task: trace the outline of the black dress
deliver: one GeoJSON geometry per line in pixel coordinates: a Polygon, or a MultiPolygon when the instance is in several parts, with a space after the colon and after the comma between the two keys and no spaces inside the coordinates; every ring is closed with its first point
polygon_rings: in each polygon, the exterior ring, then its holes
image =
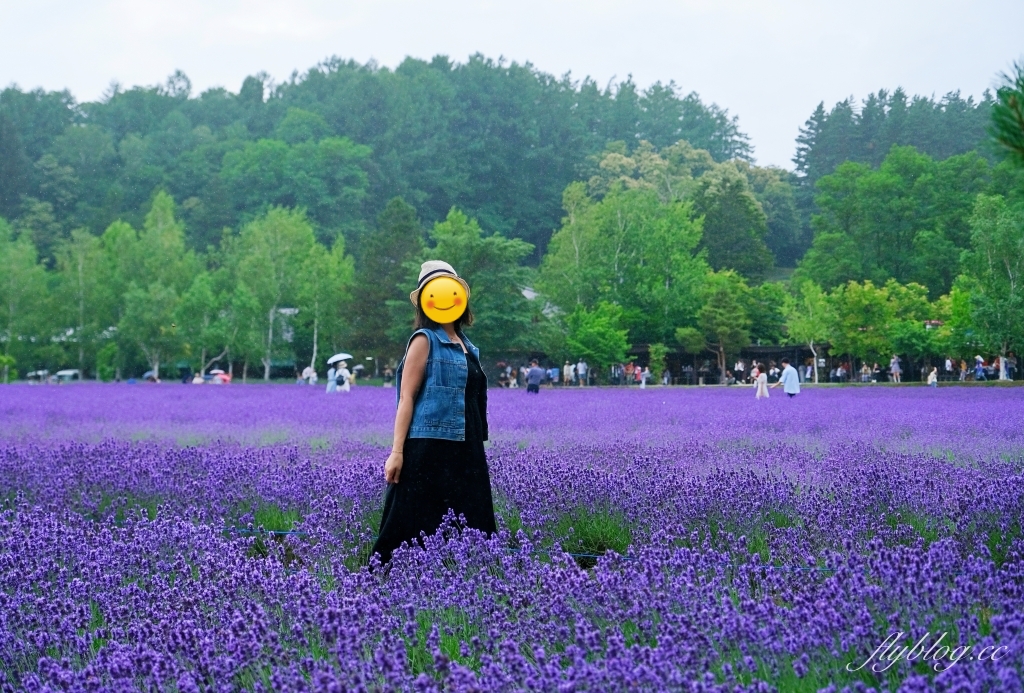
{"type": "Polygon", "coordinates": [[[428,536],[436,532],[448,510],[465,516],[467,526],[490,533],[496,531],[489,475],[483,443],[487,436],[486,411],[486,378],[472,352],[466,352],[468,370],[465,397],[466,440],[458,441],[430,438],[407,438],[404,445],[403,464],[398,483],[389,485],[386,492],[379,534],[373,549],[387,563],[392,553],[402,542],[417,539],[422,531],[428,536]]]}

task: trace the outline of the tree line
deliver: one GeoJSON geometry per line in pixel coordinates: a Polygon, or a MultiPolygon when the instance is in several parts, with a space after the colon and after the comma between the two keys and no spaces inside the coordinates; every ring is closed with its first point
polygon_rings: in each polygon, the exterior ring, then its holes
{"type": "Polygon", "coordinates": [[[546,353],[556,358],[585,356],[595,366],[625,358],[631,345],[649,345],[652,356],[674,349],[717,354],[719,362],[746,344],[807,343],[870,359],[892,350],[920,355],[1017,348],[1019,287],[1013,267],[1024,234],[1020,70],[978,104],[951,94],[938,102],[880,91],[855,109],[851,100],[813,114],[798,140],[797,173],[756,166],[735,118],[667,84],[639,90],[629,81],[605,88],[475,56],[464,64],[408,60],[395,70],[334,60],[276,87],[260,76],[248,78],[238,94],[214,89],[194,98],[180,73],[159,88],[112,89],[100,103],[76,104],[68,93],[0,92],[0,215],[0,328],[5,364],[20,371],[71,365],[100,378],[164,368],[183,360],[198,371],[219,363],[269,377],[274,366],[314,363],[339,348],[390,360],[402,352],[409,325],[408,289],[423,258],[444,256],[474,285],[475,339],[490,354],[546,353]]]}

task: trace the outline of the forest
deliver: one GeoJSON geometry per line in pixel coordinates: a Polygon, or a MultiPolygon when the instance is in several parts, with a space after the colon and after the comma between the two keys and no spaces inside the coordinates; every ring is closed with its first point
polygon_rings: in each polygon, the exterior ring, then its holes
{"type": "Polygon", "coordinates": [[[1024,299],[1016,271],[1024,265],[1024,78],[1020,65],[978,101],[955,92],[937,99],[886,90],[814,109],[799,132],[793,170],[760,166],[736,116],[669,81],[641,89],[630,80],[606,86],[476,55],[463,62],[407,59],[395,69],[332,59],[276,85],[263,73],[246,78],[237,93],[219,88],[194,95],[187,76],[176,72],[162,86],[125,88],[114,84],[98,102],[77,102],[70,93],[6,87],[0,94],[0,334],[5,379],[42,369],[77,368],[88,377],[108,378],[218,366],[266,377],[344,349],[385,362],[400,356],[411,320],[406,295],[422,259],[439,256],[450,261],[474,286],[474,340],[492,356],[534,353],[588,358],[596,366],[620,360],[641,344],[653,355],[675,349],[724,359],[748,344],[816,343],[863,360],[895,352],[913,357],[1005,353],[1024,347],[1024,299]]]}

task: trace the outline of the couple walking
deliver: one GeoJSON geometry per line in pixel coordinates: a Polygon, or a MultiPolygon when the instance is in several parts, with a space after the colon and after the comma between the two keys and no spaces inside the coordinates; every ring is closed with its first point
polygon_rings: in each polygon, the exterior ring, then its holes
{"type": "MultiPolygon", "coordinates": [[[[783,368],[779,381],[773,384],[773,388],[782,385],[786,394],[791,398],[800,393],[800,380],[796,369],[792,367],[787,357],[781,360],[783,368]]],[[[756,400],[769,398],[767,374],[764,364],[758,363],[752,371],[756,390],[756,400]]]]}

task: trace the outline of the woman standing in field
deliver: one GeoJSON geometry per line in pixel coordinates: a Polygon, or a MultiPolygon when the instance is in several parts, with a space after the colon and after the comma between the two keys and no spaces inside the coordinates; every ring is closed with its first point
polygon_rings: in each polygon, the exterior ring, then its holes
{"type": "Polygon", "coordinates": [[[422,532],[431,536],[438,528],[449,509],[465,517],[467,526],[491,533],[496,531],[489,475],[483,444],[488,434],[486,411],[486,378],[479,363],[479,351],[466,337],[461,329],[474,321],[469,305],[470,287],[447,262],[429,261],[422,264],[418,284],[409,297],[416,310],[416,328],[396,373],[398,402],[391,452],[383,468],[387,487],[379,534],[373,549],[387,563],[395,549],[404,542],[414,542],[422,532]]]}
{"type": "Polygon", "coordinates": [[[757,364],[755,371],[756,375],[755,379],[756,397],[757,400],[769,398],[768,385],[768,377],[763,364],[757,364]]]}

